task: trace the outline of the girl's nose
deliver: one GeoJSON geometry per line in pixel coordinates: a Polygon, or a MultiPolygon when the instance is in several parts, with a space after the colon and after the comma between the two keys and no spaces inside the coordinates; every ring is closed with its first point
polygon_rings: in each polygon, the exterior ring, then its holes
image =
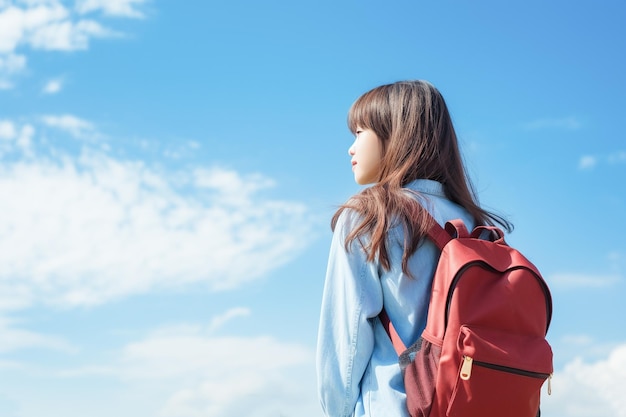
{"type": "Polygon", "coordinates": [[[354,149],[355,147],[355,143],[354,143],[349,147],[348,152],[350,156],[353,156],[355,153],[354,149]]]}

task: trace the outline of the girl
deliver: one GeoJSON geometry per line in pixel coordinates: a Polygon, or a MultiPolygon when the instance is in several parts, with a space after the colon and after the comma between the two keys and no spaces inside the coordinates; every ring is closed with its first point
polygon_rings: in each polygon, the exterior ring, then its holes
{"type": "Polygon", "coordinates": [[[387,334],[377,317],[384,307],[406,347],[416,341],[425,327],[431,284],[439,253],[433,243],[425,237],[429,226],[426,210],[442,225],[448,220],[460,218],[470,230],[477,225],[498,223],[508,231],[513,227],[508,221],[479,207],[464,168],[455,133],[445,101],[437,89],[426,81],[403,81],[375,88],[358,98],[349,111],[348,124],[356,139],[349,149],[355,181],[360,185],[373,184],[350,199],[338,209],[331,221],[333,235],[322,302],[317,351],[318,390],[324,414],[330,417],[351,416],[407,416],[404,386],[397,355],[387,334]]]}

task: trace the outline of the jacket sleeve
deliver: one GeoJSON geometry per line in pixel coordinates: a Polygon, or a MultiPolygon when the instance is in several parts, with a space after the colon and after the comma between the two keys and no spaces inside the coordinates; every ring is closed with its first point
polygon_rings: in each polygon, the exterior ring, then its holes
{"type": "Polygon", "coordinates": [[[331,245],[323,294],[317,346],[317,370],[318,392],[323,411],[327,417],[347,417],[353,415],[356,403],[360,395],[360,384],[371,358],[374,345],[374,319],[382,309],[382,291],[378,274],[377,262],[367,262],[365,253],[359,243],[355,241],[346,249],[344,242],[350,228],[349,212],[344,212],[337,223],[331,245]]]}

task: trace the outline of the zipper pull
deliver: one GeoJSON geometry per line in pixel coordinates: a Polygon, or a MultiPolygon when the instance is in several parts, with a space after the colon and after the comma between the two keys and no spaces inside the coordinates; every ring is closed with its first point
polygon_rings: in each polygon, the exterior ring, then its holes
{"type": "Polygon", "coordinates": [[[552,373],[551,373],[548,378],[548,382],[547,391],[548,395],[551,395],[552,390],[551,385],[552,373]]]}
{"type": "Polygon", "coordinates": [[[471,373],[472,368],[473,358],[468,356],[464,356],[462,366],[461,365],[460,378],[463,380],[468,380],[470,379],[471,373]]]}

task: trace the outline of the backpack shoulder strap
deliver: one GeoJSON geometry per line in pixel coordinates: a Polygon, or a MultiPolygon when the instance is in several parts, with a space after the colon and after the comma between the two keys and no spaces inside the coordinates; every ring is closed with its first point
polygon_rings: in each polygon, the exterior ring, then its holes
{"type": "Polygon", "coordinates": [[[453,239],[459,237],[468,237],[470,234],[467,228],[461,219],[456,219],[446,222],[445,228],[439,225],[432,215],[428,213],[431,225],[427,233],[430,239],[434,242],[437,247],[441,250],[453,239]]]}
{"type": "Polygon", "coordinates": [[[405,346],[390,320],[383,306],[382,310],[379,314],[379,318],[392,343],[394,348],[399,356],[406,350],[406,346],[405,346]]]}
{"type": "MultiPolygon", "coordinates": [[[[431,224],[427,233],[429,238],[434,242],[437,247],[441,250],[453,239],[457,237],[465,237],[469,236],[469,232],[461,219],[452,220],[446,223],[445,228],[439,225],[432,215],[427,212],[431,224]]],[[[389,318],[383,306],[382,310],[379,314],[379,319],[390,339],[399,356],[407,349],[389,318]]]]}

